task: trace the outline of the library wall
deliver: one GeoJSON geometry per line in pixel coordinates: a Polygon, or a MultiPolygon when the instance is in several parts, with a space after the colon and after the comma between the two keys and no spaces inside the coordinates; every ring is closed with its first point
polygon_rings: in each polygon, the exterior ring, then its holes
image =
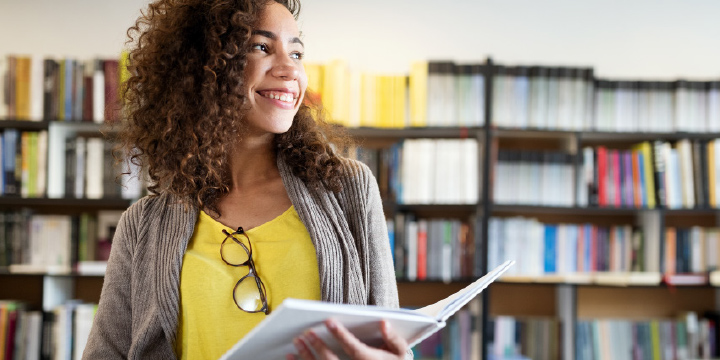
{"type": "MultiPolygon", "coordinates": [[[[527,0],[455,1],[440,3],[433,0],[358,1],[304,0],[300,24],[306,40],[308,61],[319,62],[341,57],[363,70],[406,73],[411,61],[422,59],[449,59],[459,61],[479,61],[489,55],[499,62],[507,64],[519,63],[594,67],[597,76],[660,80],[667,79],[716,77],[720,75],[716,60],[720,57],[720,47],[713,46],[720,31],[720,24],[715,18],[720,11],[720,1],[700,0],[690,2],[599,0],[582,1],[562,0],[539,1],[527,0]]],[[[123,45],[126,31],[148,0],[69,0],[60,2],[52,0],[0,0],[0,52],[22,53],[83,58],[116,56],[123,45]]]]}

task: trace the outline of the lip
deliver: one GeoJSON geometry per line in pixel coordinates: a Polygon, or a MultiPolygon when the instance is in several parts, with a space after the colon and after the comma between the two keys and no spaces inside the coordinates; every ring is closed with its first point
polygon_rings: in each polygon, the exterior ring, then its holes
{"type": "Polygon", "coordinates": [[[283,109],[294,109],[298,103],[299,91],[294,89],[286,88],[266,88],[264,89],[260,89],[255,91],[258,96],[259,97],[283,109]],[[270,98],[263,96],[260,92],[270,92],[272,91],[277,92],[281,92],[291,94],[295,100],[293,103],[290,103],[270,98]]]}

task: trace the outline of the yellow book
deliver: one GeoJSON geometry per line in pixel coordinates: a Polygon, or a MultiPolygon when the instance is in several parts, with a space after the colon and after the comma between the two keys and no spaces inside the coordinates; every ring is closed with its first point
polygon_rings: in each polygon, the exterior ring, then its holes
{"type": "Polygon", "coordinates": [[[715,183],[716,183],[715,166],[715,153],[714,149],[715,141],[711,140],[707,142],[707,165],[708,180],[709,200],[711,208],[716,208],[717,206],[715,183]]]}
{"type": "Polygon", "coordinates": [[[350,91],[349,84],[349,72],[347,63],[342,60],[334,60],[325,66],[323,80],[323,85],[322,102],[327,111],[330,116],[330,121],[334,123],[343,124],[349,122],[349,95],[350,91]]]}
{"type": "Polygon", "coordinates": [[[386,128],[391,127],[392,102],[391,98],[392,94],[392,77],[385,75],[380,75],[377,79],[378,90],[376,99],[377,123],[378,127],[386,128]]]}
{"type": "Polygon", "coordinates": [[[423,127],[427,126],[427,93],[428,71],[428,63],[425,61],[411,63],[411,69],[409,79],[409,122],[411,127],[423,127]]]}
{"type": "Polygon", "coordinates": [[[30,57],[17,57],[16,70],[15,98],[16,102],[15,104],[16,116],[18,120],[30,120],[30,83],[31,61],[30,57]]]}
{"type": "Polygon", "coordinates": [[[656,206],[656,196],[653,166],[653,160],[650,142],[646,141],[634,146],[633,149],[640,151],[643,157],[643,168],[644,182],[643,186],[645,187],[647,196],[647,207],[653,210],[656,206]]]}
{"type": "Polygon", "coordinates": [[[377,113],[376,109],[377,91],[377,78],[374,74],[364,73],[361,76],[360,105],[360,126],[369,127],[373,127],[377,126],[377,113]]]}
{"type": "Polygon", "coordinates": [[[323,64],[309,63],[304,64],[306,75],[308,79],[308,89],[305,96],[305,101],[307,101],[311,104],[317,105],[321,103],[322,94],[323,90],[323,76],[324,68],[323,64]]]}
{"type": "Polygon", "coordinates": [[[406,125],[407,91],[407,77],[402,75],[392,76],[393,88],[393,97],[392,107],[393,111],[392,122],[392,126],[398,128],[404,128],[406,125]]]}
{"type": "Polygon", "coordinates": [[[659,324],[658,320],[652,320],[650,324],[651,335],[652,353],[652,360],[661,360],[661,354],[659,324]]]}

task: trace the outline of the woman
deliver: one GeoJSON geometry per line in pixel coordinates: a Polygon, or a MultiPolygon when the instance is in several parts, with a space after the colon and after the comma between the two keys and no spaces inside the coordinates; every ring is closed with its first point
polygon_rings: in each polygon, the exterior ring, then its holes
{"type": "MultiPolygon", "coordinates": [[[[379,191],[367,167],[334,154],[329,141],[331,134],[321,121],[315,121],[309,107],[303,103],[307,82],[302,62],[304,48],[295,19],[299,10],[299,3],[262,0],[160,0],[153,3],[128,33],[136,48],[130,53],[130,76],[125,89],[126,122],[120,134],[124,150],[130,152],[132,161],[146,167],[152,183],[151,194],[126,210],[116,232],[99,305],[84,358],[218,358],[287,297],[398,307],[397,291],[379,191]]],[[[381,350],[361,343],[339,323],[330,321],[326,325],[352,359],[399,359],[411,356],[406,343],[385,323],[380,324],[385,343],[381,350]]],[[[332,359],[337,357],[310,331],[295,339],[297,354],[288,354],[288,359],[332,359]]]]}

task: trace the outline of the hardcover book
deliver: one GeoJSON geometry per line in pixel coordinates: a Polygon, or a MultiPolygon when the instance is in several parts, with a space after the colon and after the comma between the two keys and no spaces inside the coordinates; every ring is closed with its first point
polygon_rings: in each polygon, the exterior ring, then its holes
{"type": "Polygon", "coordinates": [[[410,347],[414,346],[444,327],[448,319],[482,291],[515,263],[510,259],[460,291],[436,303],[417,310],[383,308],[375,306],[364,306],[328,303],[319,301],[287,299],[262,322],[222,356],[221,360],[254,359],[283,360],[288,353],[296,353],[292,340],[310,328],[342,359],[346,358],[338,344],[324,326],[324,321],[330,317],[339,321],[364,343],[376,346],[382,345],[382,337],[377,323],[383,319],[389,321],[396,332],[406,340],[410,347]]]}

